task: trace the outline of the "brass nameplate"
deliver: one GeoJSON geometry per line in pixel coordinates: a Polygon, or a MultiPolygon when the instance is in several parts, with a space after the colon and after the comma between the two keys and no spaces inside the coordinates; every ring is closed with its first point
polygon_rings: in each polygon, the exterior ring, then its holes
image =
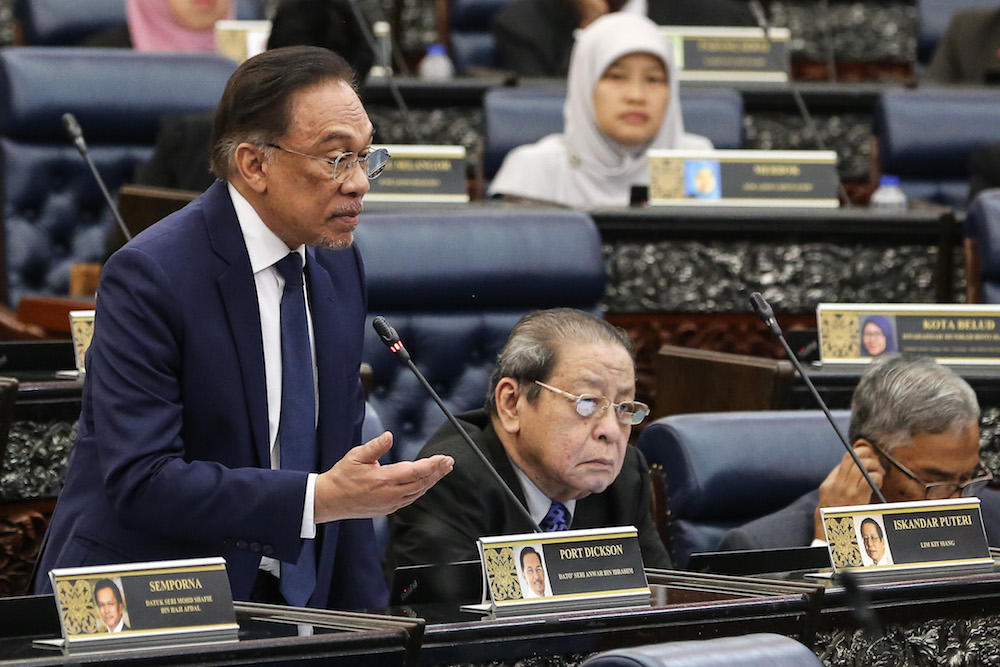
{"type": "Polygon", "coordinates": [[[771,28],[766,39],[762,30],[754,28],[698,27],[665,27],[661,29],[672,44],[675,62],[680,71],[679,80],[704,81],[753,81],[788,82],[790,31],[786,28],[771,28]]]}
{"type": "Polygon", "coordinates": [[[97,651],[169,644],[236,641],[238,630],[231,591],[224,560],[220,557],[134,564],[54,569],[49,573],[60,620],[63,639],[44,643],[58,645],[66,651],[97,651]]]}
{"type": "Polygon", "coordinates": [[[650,594],[643,566],[637,532],[633,526],[502,536],[481,538],[478,543],[487,586],[487,596],[484,602],[496,615],[532,614],[598,607],[634,606],[648,603],[650,594]]]}
{"type": "Polygon", "coordinates": [[[911,353],[934,357],[943,363],[955,363],[988,365],[1000,363],[1000,307],[992,305],[858,304],[819,304],[817,311],[821,359],[825,363],[852,363],[865,362],[884,354],[911,353]]]}
{"type": "Polygon", "coordinates": [[[385,145],[391,156],[380,177],[371,181],[371,187],[365,201],[457,202],[469,202],[466,174],[466,149],[462,146],[399,145],[385,145]]]}
{"type": "Polygon", "coordinates": [[[649,150],[650,164],[649,202],[653,205],[832,207],[839,207],[836,153],[832,151],[771,151],[749,150],[687,151],[683,150],[649,150]]]}
{"type": "Polygon", "coordinates": [[[935,567],[978,568],[993,564],[977,498],[958,498],[943,500],[907,502],[826,508],[820,510],[834,571],[849,570],[900,570],[935,567]]]}

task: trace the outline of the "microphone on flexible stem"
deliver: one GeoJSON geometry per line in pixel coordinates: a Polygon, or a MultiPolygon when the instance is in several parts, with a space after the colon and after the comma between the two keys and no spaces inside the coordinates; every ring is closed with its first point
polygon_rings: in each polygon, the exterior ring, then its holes
{"type": "Polygon", "coordinates": [[[90,155],[80,126],[75,116],[68,112],[62,115],[62,122],[69,137],[88,165],[126,241],[131,240],[132,236],[124,222],[117,207],[95,165],[90,155]]]}
{"type": "Polygon", "coordinates": [[[534,532],[542,532],[520,501],[517,497],[445,404],[433,388],[412,361],[397,332],[383,316],[376,316],[373,321],[372,325],[383,343],[405,363],[411,370],[467,444],[499,484],[518,511],[531,527],[534,532]]]}
{"type": "MultiPolygon", "coordinates": [[[[788,87],[808,132],[812,134],[818,150],[827,150],[825,143],[822,139],[811,115],[798,88],[789,75],[788,87]]],[[[749,0],[748,5],[750,10],[763,33],[765,39],[773,51],[774,42],[770,34],[770,27],[764,10],[759,0],[749,0]]],[[[838,193],[847,208],[851,207],[850,199],[838,175],[837,181],[838,187],[838,193]]]]}
{"type": "Polygon", "coordinates": [[[750,297],[751,304],[754,310],[760,318],[771,330],[776,336],[782,345],[788,357],[811,392],[816,402],[820,406],[829,422],[839,437],[845,448],[852,458],[876,497],[883,503],[887,502],[880,490],[871,478],[854,449],[835,422],[829,409],[818,392],[784,337],[781,328],[777,323],[772,309],[762,295],[758,292],[753,292],[750,297]]]}

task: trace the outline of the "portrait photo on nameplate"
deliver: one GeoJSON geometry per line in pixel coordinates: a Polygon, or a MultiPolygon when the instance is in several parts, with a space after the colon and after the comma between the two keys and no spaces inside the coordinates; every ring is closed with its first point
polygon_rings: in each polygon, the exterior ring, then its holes
{"type": "Polygon", "coordinates": [[[238,630],[231,591],[224,560],[220,558],[206,558],[117,565],[55,569],[49,572],[61,627],[62,639],[41,642],[68,651],[99,651],[169,644],[235,641],[238,630]]]}
{"type": "Polygon", "coordinates": [[[634,527],[622,527],[524,534],[481,538],[478,543],[486,587],[486,598],[482,604],[469,607],[477,611],[491,612],[499,616],[546,613],[579,609],[644,605],[649,603],[649,590],[642,561],[637,532],[634,527]]]}
{"type": "Polygon", "coordinates": [[[824,508],[820,509],[832,565],[835,572],[849,570],[859,573],[945,568],[976,571],[991,567],[993,563],[981,515],[979,497],[946,499],[824,508]]]}
{"type": "Polygon", "coordinates": [[[864,363],[884,355],[908,353],[933,357],[942,363],[986,365],[1000,364],[1000,307],[993,305],[977,305],[889,304],[880,303],[860,304],[822,303],[817,307],[821,362],[826,363],[864,363]]]}

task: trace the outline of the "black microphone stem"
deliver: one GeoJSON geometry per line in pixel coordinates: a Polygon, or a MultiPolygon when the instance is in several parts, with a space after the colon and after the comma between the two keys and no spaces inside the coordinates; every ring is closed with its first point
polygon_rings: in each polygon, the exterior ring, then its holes
{"type": "Polygon", "coordinates": [[[72,113],[63,113],[62,120],[66,132],[89,167],[102,193],[104,198],[124,237],[126,242],[130,241],[132,237],[124,221],[91,157],[78,122],[72,113]]]}
{"type": "Polygon", "coordinates": [[[836,423],[829,409],[803,368],[798,359],[784,337],[780,327],[777,323],[769,306],[759,292],[754,292],[751,296],[751,302],[754,309],[761,318],[770,328],[782,345],[787,356],[821,408],[843,445],[875,495],[881,503],[887,503],[886,499],[878,487],[874,482],[852,446],[836,423]]]}

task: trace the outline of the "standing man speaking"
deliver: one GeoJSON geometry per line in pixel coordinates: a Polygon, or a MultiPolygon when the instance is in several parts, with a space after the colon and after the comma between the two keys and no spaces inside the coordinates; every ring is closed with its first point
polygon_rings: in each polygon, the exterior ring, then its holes
{"type": "Polygon", "coordinates": [[[380,467],[378,460],[392,445],[391,433],[359,446],[364,403],[359,374],[366,304],[363,264],[352,239],[364,197],[388,156],[371,148],[373,127],[355,91],[352,68],[332,51],[309,46],[271,50],[243,63],[230,78],[219,105],[213,130],[212,169],[218,180],[196,201],[150,228],[109,259],[100,286],[76,444],[40,558],[36,592],[46,592],[51,568],[223,555],[235,598],[343,609],[383,606],[387,597],[370,519],[411,503],[453,468],[447,455],[380,467]]]}

